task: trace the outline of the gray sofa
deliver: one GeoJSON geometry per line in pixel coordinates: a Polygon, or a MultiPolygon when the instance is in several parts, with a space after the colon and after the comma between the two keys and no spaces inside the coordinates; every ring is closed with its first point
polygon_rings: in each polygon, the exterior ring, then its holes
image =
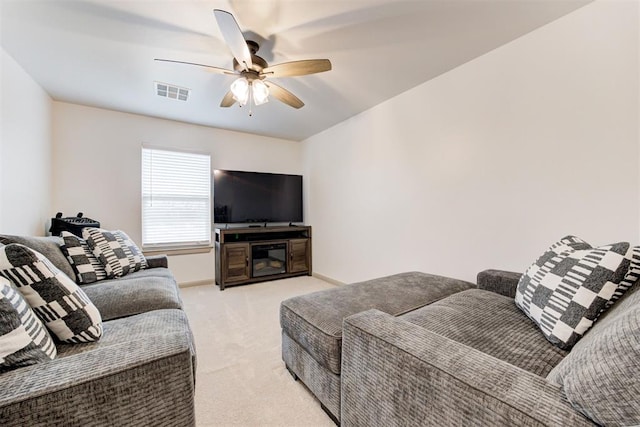
{"type": "MultiPolygon", "coordinates": [[[[117,279],[101,281],[81,287],[102,314],[104,332],[102,338],[95,343],[70,345],[57,343],[58,356],[54,360],[0,373],[0,426],[117,426],[195,426],[194,404],[195,352],[193,338],[174,277],[168,269],[166,257],[148,257],[149,268],[117,279]]],[[[43,254],[57,267],[74,279],[73,270],[58,247],[62,240],[56,237],[34,237],[0,236],[0,244],[13,242],[23,244],[43,254]]]]}
{"type": "Polygon", "coordinates": [[[505,425],[531,426],[634,425],[638,424],[640,385],[640,293],[638,282],[614,306],[604,313],[569,353],[548,342],[533,323],[516,306],[513,299],[520,274],[490,270],[478,274],[478,289],[465,290],[396,318],[378,310],[368,310],[345,319],[343,327],[341,386],[341,424],[347,426],[394,425],[505,425]]]}

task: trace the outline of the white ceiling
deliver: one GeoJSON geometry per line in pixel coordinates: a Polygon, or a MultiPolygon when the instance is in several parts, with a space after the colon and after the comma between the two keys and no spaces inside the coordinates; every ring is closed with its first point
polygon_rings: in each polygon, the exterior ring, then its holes
{"type": "Polygon", "coordinates": [[[347,0],[217,0],[59,1],[1,0],[1,45],[55,100],[300,141],[529,32],[586,4],[590,0],[451,0],[437,1],[347,0]],[[215,8],[232,12],[246,37],[262,44],[258,54],[271,64],[302,59],[329,58],[334,66],[332,71],[314,75],[277,79],[278,83],[298,96],[307,105],[298,111],[275,100],[255,108],[253,116],[249,118],[247,108],[234,107],[225,109],[218,106],[234,77],[210,73],[201,68],[153,61],[160,58],[200,63],[232,69],[232,55],[224,43],[213,15],[215,8]],[[190,100],[184,102],[158,97],[154,91],[154,80],[192,89],[190,100]]]}

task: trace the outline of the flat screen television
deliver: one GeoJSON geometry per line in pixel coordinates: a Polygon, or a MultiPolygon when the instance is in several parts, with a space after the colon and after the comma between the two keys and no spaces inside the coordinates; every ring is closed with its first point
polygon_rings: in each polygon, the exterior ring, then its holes
{"type": "Polygon", "coordinates": [[[214,210],[214,223],[223,224],[234,223],[303,222],[302,176],[294,175],[237,171],[215,170],[213,188],[214,210]]]}

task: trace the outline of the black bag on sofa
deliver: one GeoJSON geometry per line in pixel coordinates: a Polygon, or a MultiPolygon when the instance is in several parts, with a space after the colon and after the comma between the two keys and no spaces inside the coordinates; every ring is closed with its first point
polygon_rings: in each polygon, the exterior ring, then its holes
{"type": "Polygon", "coordinates": [[[67,217],[63,218],[61,212],[58,212],[55,218],[51,218],[51,226],[49,230],[50,233],[55,236],[60,236],[62,231],[68,231],[79,237],[82,237],[82,229],[86,227],[92,227],[99,228],[100,224],[99,222],[89,218],[84,218],[82,212],[79,212],[76,217],[67,217]]]}

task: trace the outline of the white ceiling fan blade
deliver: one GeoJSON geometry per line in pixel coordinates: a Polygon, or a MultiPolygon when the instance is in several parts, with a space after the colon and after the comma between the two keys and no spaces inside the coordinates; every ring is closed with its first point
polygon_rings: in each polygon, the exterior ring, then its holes
{"type": "Polygon", "coordinates": [[[174,63],[181,64],[191,65],[205,68],[209,71],[215,73],[231,75],[235,75],[240,73],[234,72],[236,71],[221,68],[208,65],[188,62],[164,59],[160,59],[156,58],[155,61],[174,63]]]}
{"type": "Polygon", "coordinates": [[[223,10],[215,9],[214,14],[224,39],[238,63],[244,66],[248,71],[252,66],[251,55],[243,35],[233,15],[223,10]]]}

